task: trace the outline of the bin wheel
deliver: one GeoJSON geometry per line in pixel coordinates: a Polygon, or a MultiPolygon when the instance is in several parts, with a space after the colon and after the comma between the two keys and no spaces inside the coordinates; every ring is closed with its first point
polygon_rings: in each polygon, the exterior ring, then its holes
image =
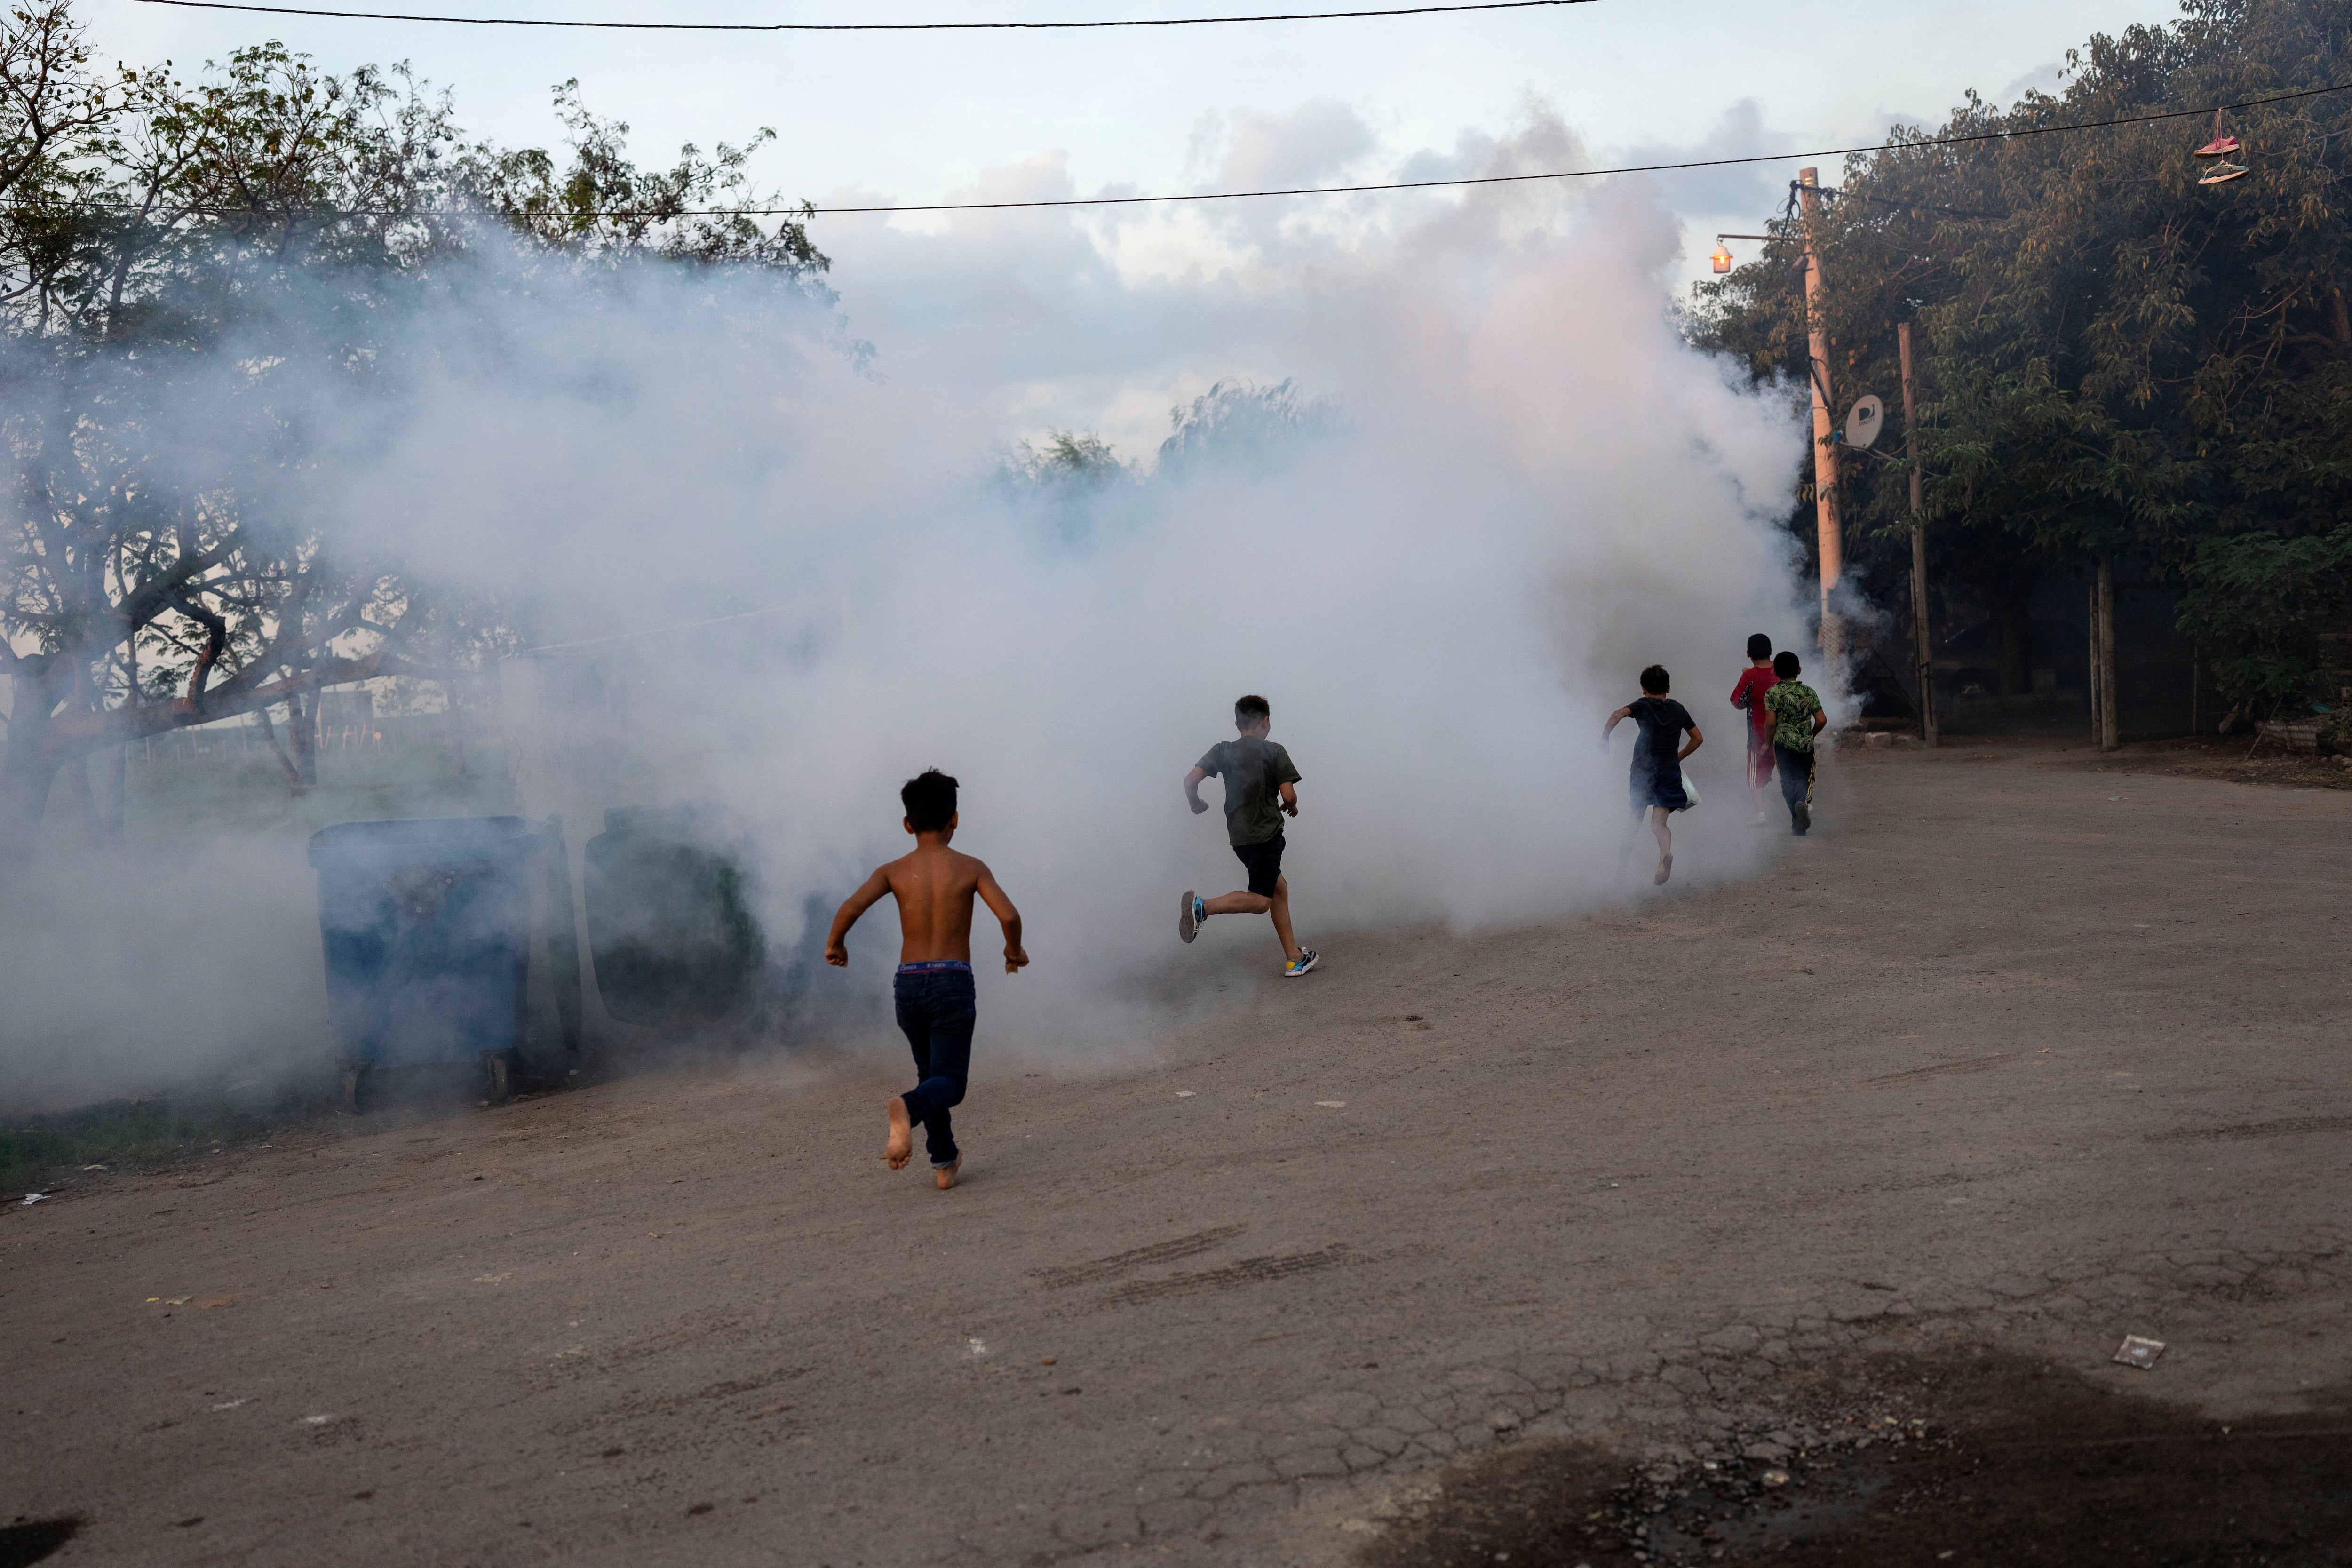
{"type": "Polygon", "coordinates": [[[341,1094],[341,1109],[345,1113],[355,1117],[366,1114],[372,1096],[371,1071],[367,1065],[362,1064],[346,1067],[342,1075],[341,1094]]]}
{"type": "Polygon", "coordinates": [[[486,1096],[488,1102],[494,1104],[503,1103],[511,1098],[511,1078],[509,1058],[505,1054],[495,1054],[484,1058],[486,1096]]]}

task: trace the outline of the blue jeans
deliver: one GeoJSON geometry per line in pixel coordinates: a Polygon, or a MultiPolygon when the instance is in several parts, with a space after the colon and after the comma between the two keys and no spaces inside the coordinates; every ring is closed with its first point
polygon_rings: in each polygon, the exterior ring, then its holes
{"type": "Polygon", "coordinates": [[[934,1168],[954,1164],[960,1154],[952,1134],[950,1110],[965,1097],[976,1011],[974,983],[969,968],[900,973],[893,982],[897,1020],[908,1041],[919,1083],[901,1097],[910,1122],[924,1126],[928,1155],[934,1168]]]}
{"type": "MultiPolygon", "coordinates": [[[[1779,778],[1785,803],[1790,809],[1794,826],[1796,808],[1801,802],[1809,807],[1817,754],[1811,751],[1799,752],[1776,744],[1774,750],[1779,778]]],[[[1796,831],[1805,831],[1804,827],[1799,826],[1796,831]]]]}

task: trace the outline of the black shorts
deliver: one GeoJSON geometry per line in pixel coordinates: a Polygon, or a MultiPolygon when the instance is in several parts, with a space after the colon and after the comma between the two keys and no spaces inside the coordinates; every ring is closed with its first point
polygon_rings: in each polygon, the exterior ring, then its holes
{"type": "Polygon", "coordinates": [[[1278,831],[1272,838],[1258,843],[1233,846],[1234,852],[1247,869],[1247,890],[1254,895],[1268,898],[1274,897],[1281,872],[1281,860],[1286,846],[1285,837],[1278,831]]]}

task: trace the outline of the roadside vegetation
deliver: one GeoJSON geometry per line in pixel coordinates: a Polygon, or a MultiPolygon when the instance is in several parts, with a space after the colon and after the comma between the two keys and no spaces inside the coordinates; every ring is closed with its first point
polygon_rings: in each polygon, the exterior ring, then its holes
{"type": "MultiPolygon", "coordinates": [[[[2352,92],[2313,92],[2352,80],[2352,12],[2321,0],[2189,0],[2177,22],[2095,37],[2068,57],[2063,88],[2000,109],[1970,96],[1941,126],[1897,129],[1891,150],[1850,158],[1817,222],[1837,410],[1866,390],[1887,395],[1890,430],[1900,429],[1896,323],[1913,325],[1930,577],[1942,604],[1999,625],[2000,691],[2023,693],[2036,656],[2029,603],[2038,583],[2121,556],[2179,586],[2179,626],[2203,648],[2220,698],[2251,719],[2304,713],[2338,701],[2325,637],[2343,632],[2352,584],[2352,224],[2347,223],[2344,164],[2352,143],[2352,92]],[[2312,92],[2227,114],[2040,136],[2039,130],[2312,92]],[[2217,135],[2240,142],[2225,158],[2197,154],[2217,135]],[[2244,174],[2203,184],[2226,162],[2244,174]],[[1995,138],[1938,147],[1936,138],[1995,138]]],[[[1808,395],[1802,223],[1793,195],[1759,256],[1698,290],[1694,341],[1735,357],[1755,381],[1808,395]]],[[[1903,604],[1910,562],[1909,464],[1895,457],[1847,463],[1843,495],[1851,574],[1864,598],[1903,604]]],[[[1811,540],[1809,467],[1790,526],[1811,540]]]]}
{"type": "Polygon", "coordinates": [[[505,149],[467,135],[449,99],[400,67],[331,75],[272,42],[183,76],[172,67],[103,67],[67,0],[37,0],[0,19],[0,426],[13,467],[0,542],[0,673],[14,678],[0,763],[0,885],[23,868],[60,772],[95,767],[100,832],[120,833],[126,744],[240,714],[255,714],[294,788],[315,786],[321,689],[392,675],[452,685],[519,642],[519,608],[412,580],[387,528],[356,529],[335,504],[316,408],[328,395],[361,404],[430,370],[402,329],[412,303],[483,284],[482,259],[502,262],[488,292],[626,279],[649,263],[754,273],[824,308],[826,261],[791,205],[750,184],[746,161],[771,132],[646,168],[629,157],[625,124],[595,117],[570,82],[554,91],[566,147],[505,149]]]}

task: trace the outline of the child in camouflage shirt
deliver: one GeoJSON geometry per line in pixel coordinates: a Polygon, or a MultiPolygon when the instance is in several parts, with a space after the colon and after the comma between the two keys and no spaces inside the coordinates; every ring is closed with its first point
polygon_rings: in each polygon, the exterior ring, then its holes
{"type": "Polygon", "coordinates": [[[1790,812],[1793,836],[1804,836],[1810,830],[1811,793],[1816,759],[1815,738],[1828,722],[1820,698],[1811,687],[1796,679],[1802,668],[1795,653],[1784,650],[1775,657],[1772,668],[1778,682],[1764,695],[1765,709],[1773,720],[1772,745],[1782,794],[1790,812]]]}

